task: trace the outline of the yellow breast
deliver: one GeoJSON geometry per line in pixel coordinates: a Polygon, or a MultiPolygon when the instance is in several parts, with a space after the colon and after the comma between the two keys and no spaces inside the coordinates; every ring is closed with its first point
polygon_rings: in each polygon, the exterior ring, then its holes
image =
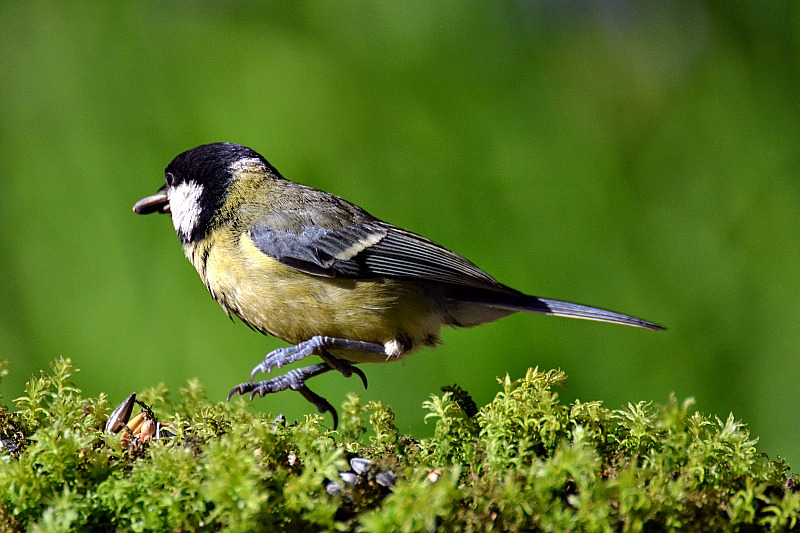
{"type": "Polygon", "coordinates": [[[215,242],[199,244],[185,251],[203,279],[212,295],[226,310],[230,310],[252,327],[294,344],[318,335],[380,343],[387,347],[387,355],[346,353],[345,359],[355,362],[384,361],[388,358],[403,356],[422,346],[436,344],[442,321],[439,312],[416,284],[387,278],[361,279],[333,278],[316,276],[301,272],[267,256],[257,249],[246,233],[237,239],[220,239],[215,242]]]}

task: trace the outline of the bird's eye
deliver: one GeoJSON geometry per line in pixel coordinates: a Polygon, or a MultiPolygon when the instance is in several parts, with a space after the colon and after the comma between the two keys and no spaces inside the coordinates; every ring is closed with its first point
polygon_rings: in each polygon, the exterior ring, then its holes
{"type": "Polygon", "coordinates": [[[168,172],[165,175],[165,180],[168,187],[172,187],[173,186],[175,181],[175,177],[172,173],[168,172]]]}

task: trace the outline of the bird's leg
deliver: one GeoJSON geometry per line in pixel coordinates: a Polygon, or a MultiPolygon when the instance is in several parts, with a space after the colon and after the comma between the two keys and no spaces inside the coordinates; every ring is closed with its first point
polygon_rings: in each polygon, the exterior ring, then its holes
{"type": "Polygon", "coordinates": [[[251,401],[257,395],[262,397],[270,393],[278,392],[289,389],[298,391],[322,413],[329,412],[333,416],[334,429],[338,428],[338,415],[335,409],[327,400],[310,390],[305,384],[306,380],[334,369],[327,362],[314,365],[292,370],[283,375],[267,380],[254,383],[250,382],[242,383],[233,388],[228,395],[228,401],[235,394],[243,395],[249,392],[251,401]]]}
{"type": "Polygon", "coordinates": [[[382,344],[323,336],[315,336],[294,346],[277,349],[267,354],[263,362],[256,366],[251,373],[250,382],[237,385],[229,392],[228,401],[235,394],[243,395],[249,392],[251,401],[256,395],[262,397],[268,394],[289,389],[298,391],[321,412],[330,412],[334,419],[334,430],[338,424],[338,414],[329,402],[309,389],[305,384],[307,379],[334,369],[347,378],[355,374],[360,377],[365,388],[367,388],[367,379],[363,371],[345,360],[332,356],[328,350],[347,350],[385,354],[385,348],[382,344]],[[279,368],[300,360],[313,354],[317,354],[323,359],[324,363],[293,370],[275,378],[258,382],[253,382],[255,375],[261,372],[269,372],[274,368],[279,368]]]}
{"type": "Polygon", "coordinates": [[[268,373],[274,368],[280,368],[314,354],[321,355],[329,366],[341,372],[347,377],[354,371],[359,375],[366,384],[366,380],[362,373],[349,364],[328,354],[328,350],[348,350],[362,352],[385,354],[385,346],[379,343],[351,340],[317,335],[308,340],[289,347],[276,349],[268,354],[263,361],[251,371],[251,382],[257,373],[268,373]]]}

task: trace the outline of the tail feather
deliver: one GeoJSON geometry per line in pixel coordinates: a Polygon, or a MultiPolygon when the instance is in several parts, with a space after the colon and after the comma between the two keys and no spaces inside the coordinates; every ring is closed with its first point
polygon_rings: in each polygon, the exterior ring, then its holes
{"type": "Polygon", "coordinates": [[[547,308],[547,311],[542,310],[540,305],[536,305],[532,306],[531,311],[573,318],[613,323],[643,328],[653,330],[664,330],[664,326],[638,318],[604,309],[563,301],[540,298],[532,298],[544,304],[547,308]]]}
{"type": "Polygon", "coordinates": [[[563,301],[530,296],[505,286],[500,290],[482,290],[469,287],[447,287],[445,294],[449,301],[448,310],[451,316],[451,325],[470,326],[496,320],[513,313],[520,311],[589,320],[619,324],[653,330],[664,330],[664,326],[638,318],[609,310],[563,301]]]}

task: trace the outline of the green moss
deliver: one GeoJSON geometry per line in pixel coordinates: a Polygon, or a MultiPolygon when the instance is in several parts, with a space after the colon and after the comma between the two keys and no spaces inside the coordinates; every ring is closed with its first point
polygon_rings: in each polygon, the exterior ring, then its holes
{"type": "Polygon", "coordinates": [[[703,530],[783,530],[800,528],[800,489],[786,464],[761,455],[745,427],[731,416],[724,421],[694,412],[691,399],[680,403],[673,397],[660,407],[645,401],[612,411],[595,402],[562,404],[555,389],[566,382],[564,372],[529,370],[521,380],[501,379],[499,391],[492,402],[478,410],[465,391],[455,386],[425,402],[426,420],[435,424],[433,438],[418,441],[397,431],[391,409],[375,401],[362,406],[359,396],[350,394],[343,405],[340,432],[328,430],[322,416],[312,414],[293,424],[248,412],[245,402],[215,403],[208,400],[201,385],[192,380],[174,396],[163,384],[137,395],[176,436],[126,446],[118,435],[104,433],[103,426],[112,409],[106,397],[84,398],[72,380],[76,369],[63,357],[53,363],[50,371],[28,381],[25,396],[14,401],[15,409],[0,407],[0,530],[121,530],[125,531],[186,530],[470,531],[535,529],[540,530],[628,531],[680,529],[703,530]],[[347,484],[340,477],[354,456],[372,460],[363,472],[350,473],[347,484]],[[393,472],[396,483],[387,482],[386,472],[393,472]]]}

